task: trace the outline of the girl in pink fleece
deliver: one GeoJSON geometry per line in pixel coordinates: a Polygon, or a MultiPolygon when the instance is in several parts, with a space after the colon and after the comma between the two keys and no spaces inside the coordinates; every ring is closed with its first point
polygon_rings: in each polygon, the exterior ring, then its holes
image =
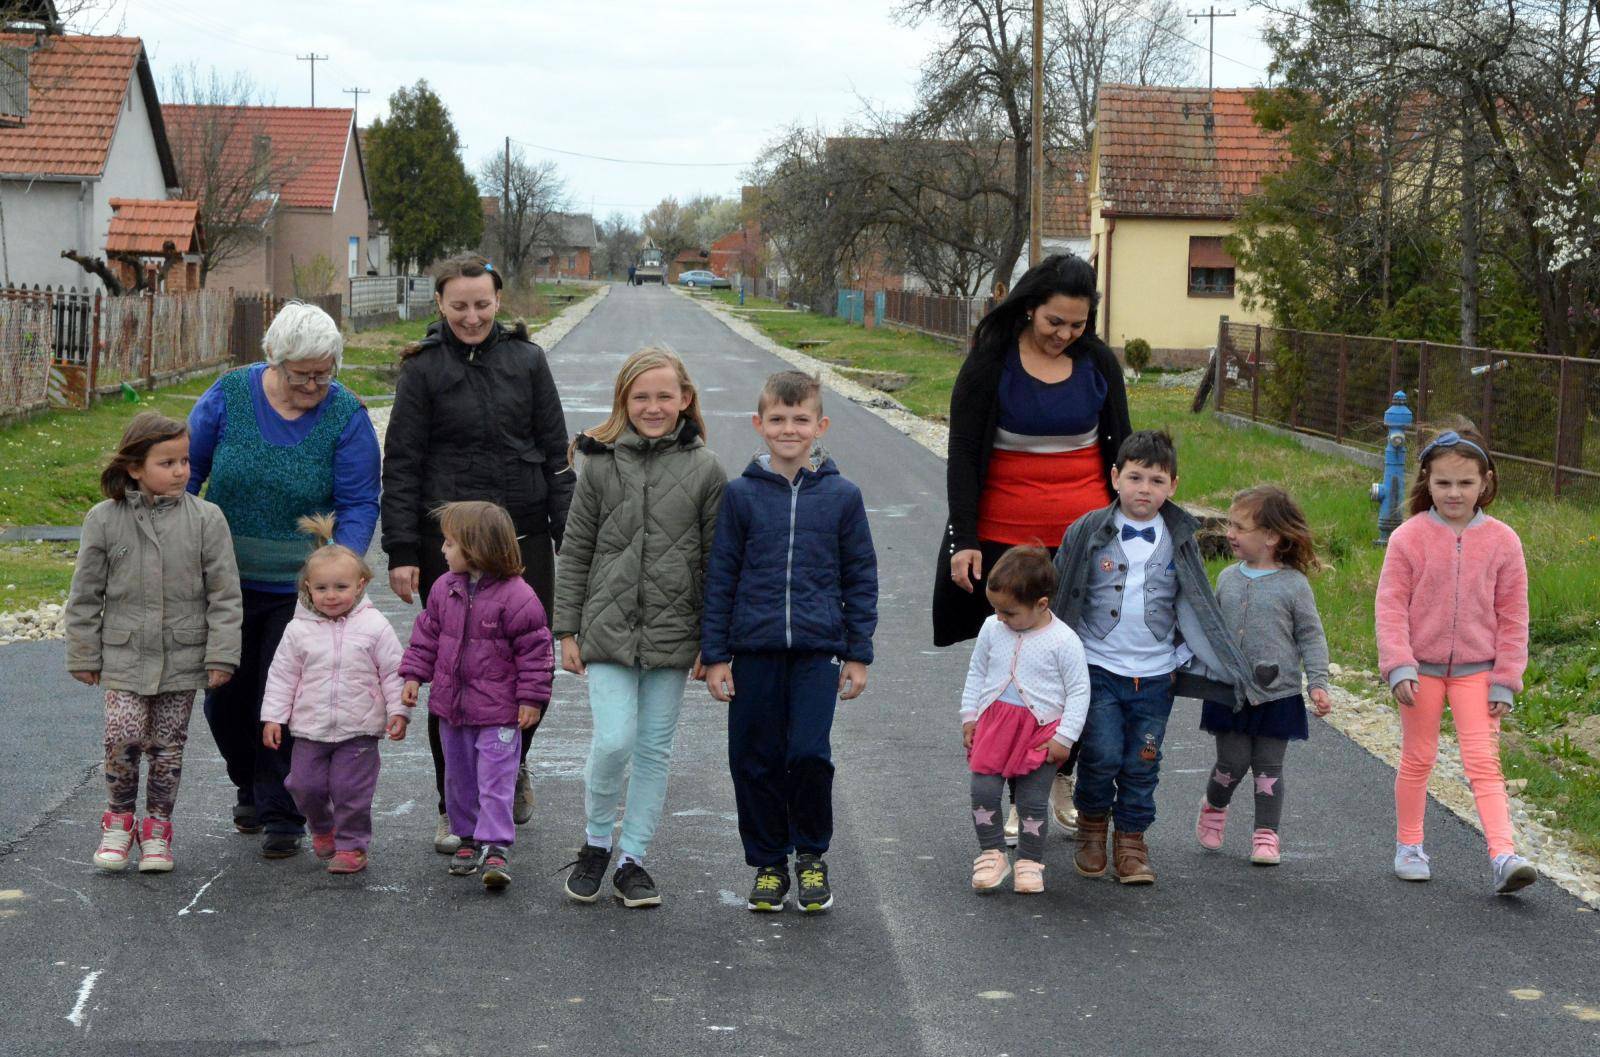
{"type": "Polygon", "coordinates": [[[1410,517],[1391,535],[1376,595],[1376,622],[1380,669],[1399,704],[1403,735],[1402,756],[1396,779],[1397,845],[1393,869],[1402,880],[1426,881],[1432,876],[1422,841],[1428,779],[1435,759],[1444,704],[1448,699],[1455,722],[1462,761],[1472,788],[1491,857],[1494,890],[1503,895],[1525,887],[1537,877],[1533,865],[1516,853],[1499,753],[1499,719],[1510,711],[1527,663],[1528,621],[1527,576],[1521,541],[1510,527],[1484,513],[1497,493],[1496,474],[1484,439],[1472,429],[1442,433],[1421,450],[1419,469],[1410,492],[1410,517]]]}
{"type": "Polygon", "coordinates": [[[371,809],[379,772],[379,737],[384,734],[396,741],[405,737],[411,709],[402,701],[403,684],[399,672],[403,651],[391,624],[363,594],[373,575],[365,561],[349,548],[331,543],[332,517],[303,518],[300,527],[317,537],[319,545],[301,568],[296,616],[286,630],[269,670],[261,711],[264,745],[276,749],[281,745],[286,723],[294,739],[286,786],[311,830],[313,851],[333,874],[353,874],[365,869],[372,828],[371,809]]]}

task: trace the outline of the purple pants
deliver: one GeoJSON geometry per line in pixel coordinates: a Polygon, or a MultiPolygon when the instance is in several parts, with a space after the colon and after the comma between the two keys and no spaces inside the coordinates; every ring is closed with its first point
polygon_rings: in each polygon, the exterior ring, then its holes
{"type": "Polygon", "coordinates": [[[375,736],[359,736],[340,742],[319,742],[297,737],[294,742],[290,770],[285,786],[313,834],[334,833],[337,850],[366,850],[372,837],[372,805],[380,768],[379,739],[375,736]]]}
{"type": "Polygon", "coordinates": [[[513,802],[520,761],[521,730],[516,726],[467,726],[441,722],[440,735],[445,761],[445,801],[453,833],[481,844],[511,845],[514,840],[513,802]]]}

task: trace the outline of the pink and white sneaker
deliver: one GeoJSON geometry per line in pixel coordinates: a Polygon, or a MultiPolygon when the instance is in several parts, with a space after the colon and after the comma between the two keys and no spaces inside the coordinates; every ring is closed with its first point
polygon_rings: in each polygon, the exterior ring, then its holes
{"type": "Polygon", "coordinates": [[[140,853],[139,872],[170,872],[174,867],[171,846],[173,838],[173,827],[169,821],[146,817],[141,821],[138,833],[140,853]]]}
{"type": "Polygon", "coordinates": [[[134,818],[132,813],[120,813],[108,811],[101,816],[102,834],[100,843],[93,857],[94,866],[108,872],[122,871],[127,865],[134,834],[134,818]]]}
{"type": "Polygon", "coordinates": [[[1196,836],[1200,845],[1206,849],[1216,851],[1222,847],[1227,813],[1227,808],[1213,808],[1207,798],[1203,795],[1199,808],[1196,824],[1196,836]]]}
{"type": "Polygon", "coordinates": [[[333,859],[336,853],[335,834],[331,832],[324,834],[312,832],[311,837],[311,844],[314,855],[320,860],[327,861],[333,859]]]}
{"type": "Polygon", "coordinates": [[[1276,831],[1264,828],[1258,828],[1253,831],[1251,862],[1258,865],[1278,865],[1281,861],[1279,837],[1276,831]]]}

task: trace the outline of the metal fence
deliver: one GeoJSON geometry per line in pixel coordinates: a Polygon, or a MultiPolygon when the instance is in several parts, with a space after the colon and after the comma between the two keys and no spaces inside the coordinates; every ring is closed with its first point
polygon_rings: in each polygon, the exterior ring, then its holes
{"type": "Polygon", "coordinates": [[[1220,325],[1213,392],[1214,408],[1299,432],[1369,449],[1381,449],[1387,435],[1381,419],[1395,392],[1403,390],[1420,426],[1447,425],[1460,418],[1472,422],[1488,439],[1503,484],[1521,491],[1600,498],[1600,360],[1457,346],[1418,341],[1319,333],[1224,321],[1220,325]]]}
{"type": "Polygon", "coordinates": [[[47,406],[55,331],[53,307],[42,299],[0,298],[0,418],[47,406]]]}
{"type": "Polygon", "coordinates": [[[886,290],[877,295],[878,323],[888,322],[954,341],[964,346],[970,342],[973,331],[990,306],[986,299],[935,295],[899,290],[886,290]]]}

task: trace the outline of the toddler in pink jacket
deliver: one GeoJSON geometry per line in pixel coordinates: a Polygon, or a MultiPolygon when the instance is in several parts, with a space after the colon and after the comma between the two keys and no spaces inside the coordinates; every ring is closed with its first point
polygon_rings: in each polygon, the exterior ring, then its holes
{"type": "Polygon", "coordinates": [[[269,671],[261,710],[264,745],[277,749],[288,724],[294,741],[286,786],[311,830],[313,851],[333,874],[353,874],[365,869],[372,828],[371,809],[379,772],[379,738],[386,733],[392,740],[404,739],[411,710],[403,701],[403,683],[399,673],[403,650],[391,624],[363,594],[373,574],[363,559],[347,547],[329,543],[332,518],[303,519],[301,526],[318,537],[320,545],[302,566],[296,615],[284,634],[269,671]]]}
{"type": "Polygon", "coordinates": [[[1421,450],[1419,469],[1410,494],[1410,517],[1391,535],[1376,595],[1376,625],[1380,669],[1398,702],[1403,734],[1401,759],[1395,783],[1397,821],[1396,876],[1409,881],[1429,881],[1432,872],[1422,843],[1428,779],[1436,756],[1443,709],[1447,699],[1455,721],[1460,752],[1488,843],[1494,891],[1503,895],[1530,885],[1538,876],[1532,864],[1516,853],[1499,753],[1499,725],[1522,686],[1528,646],[1527,574],[1521,542],[1511,527],[1484,513],[1496,494],[1496,476],[1485,440],[1473,430],[1443,432],[1421,450]]]}

